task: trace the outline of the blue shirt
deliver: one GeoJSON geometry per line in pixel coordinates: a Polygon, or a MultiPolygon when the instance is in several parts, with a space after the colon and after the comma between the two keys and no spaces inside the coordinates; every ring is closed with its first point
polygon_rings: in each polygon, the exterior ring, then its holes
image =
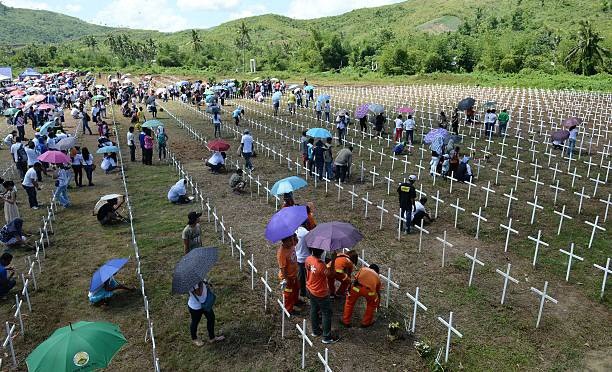
{"type": "Polygon", "coordinates": [[[7,271],[5,267],[1,264],[0,265],[0,280],[4,281],[8,280],[7,271]]]}

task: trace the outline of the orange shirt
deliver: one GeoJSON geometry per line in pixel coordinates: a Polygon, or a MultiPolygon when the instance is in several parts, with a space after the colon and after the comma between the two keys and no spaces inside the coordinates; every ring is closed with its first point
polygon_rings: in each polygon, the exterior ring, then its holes
{"type": "Polygon", "coordinates": [[[375,291],[376,292],[380,291],[381,286],[381,282],[378,274],[372,269],[363,267],[356,273],[355,279],[363,286],[367,288],[371,291],[375,291]]]}
{"type": "Polygon", "coordinates": [[[306,276],[306,286],[308,291],[315,297],[325,297],[329,295],[328,279],[329,271],[324,262],[313,256],[308,256],[305,262],[306,276]]]}
{"type": "MultiPolygon", "coordinates": [[[[354,266],[347,255],[345,254],[339,254],[336,258],[334,268],[336,272],[341,273],[345,273],[349,275],[353,272],[354,268],[354,266]]],[[[331,268],[331,263],[327,266],[331,268]]]]}
{"type": "Polygon", "coordinates": [[[298,267],[297,260],[295,252],[295,247],[287,248],[283,248],[282,246],[277,249],[277,259],[279,267],[279,277],[281,280],[286,279],[297,279],[298,267]],[[287,277],[283,276],[285,271],[287,273],[287,277]]]}

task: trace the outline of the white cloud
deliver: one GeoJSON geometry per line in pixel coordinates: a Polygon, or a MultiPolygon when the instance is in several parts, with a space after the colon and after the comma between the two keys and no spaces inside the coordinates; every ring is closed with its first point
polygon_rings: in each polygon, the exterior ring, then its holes
{"type": "Polygon", "coordinates": [[[51,6],[47,3],[43,2],[28,0],[1,0],[2,4],[10,7],[17,8],[22,8],[40,10],[50,10],[51,6]]]}
{"type": "Polygon", "coordinates": [[[177,7],[181,10],[191,10],[210,11],[229,10],[234,9],[240,4],[241,0],[176,0],[177,7]]]}
{"type": "Polygon", "coordinates": [[[341,14],[358,8],[375,7],[400,2],[403,0],[353,0],[349,1],[345,0],[311,0],[307,1],[301,0],[292,0],[289,4],[286,14],[290,17],[300,19],[309,19],[341,14]]]}
{"type": "Polygon", "coordinates": [[[112,26],[126,27],[130,28],[156,30],[167,32],[183,30],[188,28],[188,23],[185,18],[176,14],[173,6],[166,0],[112,0],[98,11],[89,21],[93,23],[112,26]]]}
{"type": "Polygon", "coordinates": [[[256,4],[240,10],[229,14],[227,21],[260,15],[268,13],[268,10],[265,5],[260,4],[256,4]]]}
{"type": "Polygon", "coordinates": [[[74,3],[70,3],[65,6],[66,11],[70,13],[78,13],[81,11],[82,7],[80,4],[74,3]]]}

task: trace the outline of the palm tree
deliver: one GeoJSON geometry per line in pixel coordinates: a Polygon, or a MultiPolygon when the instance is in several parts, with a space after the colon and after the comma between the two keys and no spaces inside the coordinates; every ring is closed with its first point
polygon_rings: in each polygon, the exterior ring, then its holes
{"type": "Polygon", "coordinates": [[[241,49],[242,53],[243,65],[244,71],[246,71],[246,66],[245,51],[251,48],[251,44],[250,31],[251,31],[247,26],[243,20],[237,30],[237,37],[235,41],[236,46],[241,49]]]}
{"type": "Polygon", "coordinates": [[[200,37],[198,32],[194,29],[192,29],[191,32],[191,43],[194,53],[199,53],[202,49],[202,41],[200,37]]]}
{"type": "Polygon", "coordinates": [[[581,20],[579,23],[580,25],[580,29],[577,36],[577,43],[570,51],[566,57],[564,62],[568,67],[576,63],[580,69],[582,75],[592,75],[596,73],[596,67],[601,64],[605,66],[604,61],[609,57],[609,51],[599,44],[603,41],[603,39],[598,32],[594,31],[590,21],[581,20]]]}

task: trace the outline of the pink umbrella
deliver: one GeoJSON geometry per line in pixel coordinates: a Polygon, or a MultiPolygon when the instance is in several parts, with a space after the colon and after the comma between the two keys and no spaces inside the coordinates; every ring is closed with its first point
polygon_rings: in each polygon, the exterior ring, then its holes
{"type": "Polygon", "coordinates": [[[41,94],[39,94],[31,97],[30,100],[37,102],[41,102],[45,100],[46,98],[46,96],[41,94]]]}
{"type": "Polygon", "coordinates": [[[38,110],[42,110],[53,109],[56,107],[54,105],[45,103],[38,106],[38,110]]]}
{"type": "Polygon", "coordinates": [[[566,130],[558,130],[560,131],[553,132],[551,135],[552,139],[558,141],[563,141],[569,138],[570,133],[566,130]]]}
{"type": "Polygon", "coordinates": [[[405,107],[399,107],[396,111],[399,113],[405,113],[410,114],[414,113],[414,109],[413,108],[404,106],[405,107]]]}
{"type": "Polygon", "coordinates": [[[59,151],[48,151],[37,157],[37,160],[48,163],[57,164],[61,164],[68,163],[72,162],[69,156],[59,151]]]}

